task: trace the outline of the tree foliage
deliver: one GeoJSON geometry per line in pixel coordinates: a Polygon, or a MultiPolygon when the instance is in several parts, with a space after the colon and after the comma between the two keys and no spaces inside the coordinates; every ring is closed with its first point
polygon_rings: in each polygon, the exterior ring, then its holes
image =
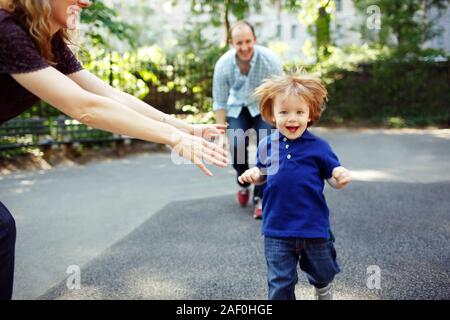
{"type": "Polygon", "coordinates": [[[405,0],[401,1],[383,0],[353,0],[355,6],[363,15],[367,15],[367,7],[375,5],[380,9],[381,17],[381,29],[377,30],[369,30],[363,25],[362,33],[365,38],[382,45],[387,45],[395,48],[396,55],[401,56],[415,56],[420,55],[423,50],[423,45],[429,40],[433,39],[440,31],[436,26],[434,19],[442,14],[449,4],[449,0],[405,0]]]}
{"type": "Polygon", "coordinates": [[[94,46],[111,47],[111,37],[124,41],[133,46],[135,45],[134,38],[135,40],[134,34],[136,30],[133,26],[121,20],[117,12],[100,0],[92,0],[93,4],[81,12],[81,22],[87,26],[87,29],[84,36],[87,37],[94,46]]]}
{"type": "MultiPolygon", "coordinates": [[[[231,25],[230,20],[231,15],[235,17],[237,21],[245,19],[251,9],[257,12],[261,10],[261,0],[191,0],[190,2],[192,14],[197,15],[208,14],[211,24],[216,27],[223,26],[227,35],[226,43],[228,43],[230,39],[229,29],[231,25]]],[[[178,3],[178,0],[173,0],[173,3],[178,3]]]]}
{"type": "Polygon", "coordinates": [[[280,0],[283,8],[289,11],[298,13],[298,17],[301,23],[306,26],[308,32],[312,35],[314,39],[315,56],[317,63],[329,57],[330,53],[331,39],[330,25],[335,11],[335,0],[280,0]]]}

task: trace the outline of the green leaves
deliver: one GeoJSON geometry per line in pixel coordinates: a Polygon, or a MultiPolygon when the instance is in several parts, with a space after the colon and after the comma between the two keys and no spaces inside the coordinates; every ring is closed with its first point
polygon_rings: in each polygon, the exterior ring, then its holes
{"type": "Polygon", "coordinates": [[[382,0],[353,0],[355,7],[360,11],[363,16],[367,15],[366,9],[371,5],[375,5],[380,8],[381,18],[381,29],[370,31],[362,24],[361,34],[367,39],[379,44],[389,46],[395,48],[394,54],[399,57],[415,57],[420,56],[423,52],[423,44],[437,35],[439,31],[436,27],[434,17],[429,14],[433,8],[439,16],[447,7],[450,1],[446,0],[406,0],[402,1],[382,0]]]}
{"type": "Polygon", "coordinates": [[[93,45],[97,45],[105,47],[111,47],[110,38],[112,36],[118,39],[126,42],[133,47],[135,44],[134,39],[136,38],[133,36],[136,31],[133,26],[121,20],[120,19],[118,14],[114,9],[109,7],[99,0],[94,0],[92,5],[81,12],[81,22],[87,25],[88,29],[85,35],[89,38],[93,45]]]}

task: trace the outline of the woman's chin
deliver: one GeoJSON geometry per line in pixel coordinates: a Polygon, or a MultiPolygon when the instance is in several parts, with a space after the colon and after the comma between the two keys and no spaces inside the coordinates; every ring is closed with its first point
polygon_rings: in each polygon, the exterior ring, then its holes
{"type": "Polygon", "coordinates": [[[77,30],[78,26],[78,20],[76,19],[69,19],[71,18],[67,19],[66,26],[65,26],[67,30],[73,31],[77,30]]]}
{"type": "Polygon", "coordinates": [[[78,27],[76,26],[78,25],[68,25],[66,28],[67,30],[72,31],[76,31],[78,27]]]}

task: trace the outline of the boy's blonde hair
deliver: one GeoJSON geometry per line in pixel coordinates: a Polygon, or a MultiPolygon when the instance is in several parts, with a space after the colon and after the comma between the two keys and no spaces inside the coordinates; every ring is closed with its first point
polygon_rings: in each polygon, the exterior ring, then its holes
{"type": "Polygon", "coordinates": [[[277,76],[264,80],[262,85],[255,89],[254,95],[259,101],[260,111],[263,119],[275,127],[273,107],[275,97],[281,94],[286,98],[292,95],[296,96],[304,100],[307,104],[309,108],[311,122],[308,123],[308,126],[312,125],[320,119],[321,114],[324,109],[324,103],[327,98],[327,91],[321,80],[302,72],[288,75],[277,76]]]}
{"type": "Polygon", "coordinates": [[[16,16],[24,27],[27,29],[32,37],[39,52],[49,63],[54,64],[54,55],[52,51],[52,44],[51,44],[53,37],[59,37],[67,43],[71,43],[71,36],[67,29],[61,29],[58,33],[53,36],[51,35],[50,18],[52,14],[50,0],[0,0],[0,9],[4,9],[10,12],[16,16]]]}

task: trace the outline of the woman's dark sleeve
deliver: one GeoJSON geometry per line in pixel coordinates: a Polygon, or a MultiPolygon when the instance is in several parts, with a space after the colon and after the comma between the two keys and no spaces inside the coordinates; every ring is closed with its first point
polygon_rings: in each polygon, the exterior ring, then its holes
{"type": "Polygon", "coordinates": [[[49,67],[49,65],[45,59],[39,53],[30,35],[12,18],[5,18],[0,23],[0,73],[7,73],[11,74],[18,73],[28,73],[49,67]]]}

